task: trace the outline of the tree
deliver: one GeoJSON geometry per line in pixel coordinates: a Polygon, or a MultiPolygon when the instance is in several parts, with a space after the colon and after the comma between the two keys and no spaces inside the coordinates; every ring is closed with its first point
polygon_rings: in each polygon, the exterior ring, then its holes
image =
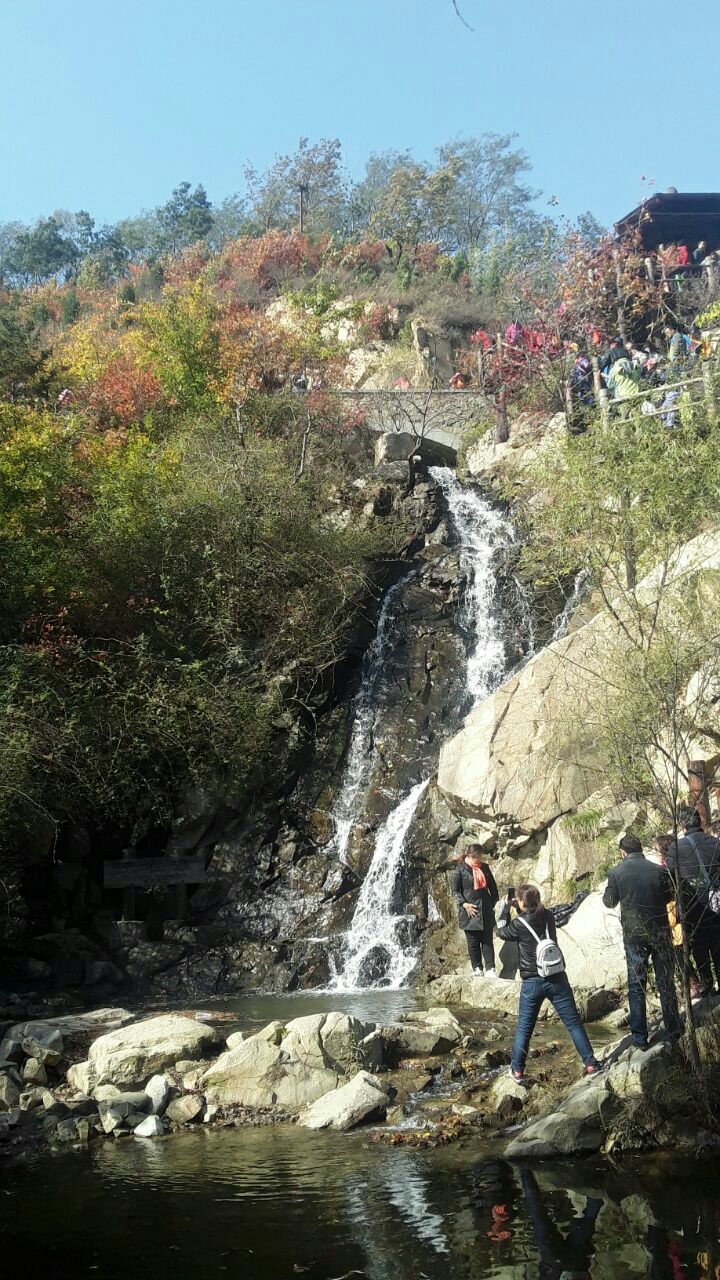
{"type": "Polygon", "coordinates": [[[10,257],[10,269],[26,283],[39,283],[52,277],[67,277],[75,268],[80,255],[77,246],[71,238],[63,235],[54,216],[39,220],[32,229],[18,233],[10,257]]]}
{"type": "Polygon", "coordinates": [[[370,218],[370,229],[372,233],[392,243],[397,263],[405,255],[412,257],[420,241],[439,240],[445,218],[446,201],[456,176],[454,163],[434,170],[425,165],[402,157],[390,172],[385,188],[378,193],[378,204],[370,218]]]}
{"type": "Polygon", "coordinates": [[[342,151],[339,139],[322,139],[313,145],[303,136],[295,153],[279,156],[268,170],[260,174],[249,164],[244,171],[248,189],[248,215],[256,230],[262,233],[274,228],[289,230],[298,225],[300,193],[302,188],[305,210],[305,230],[314,233],[339,230],[345,225],[347,214],[347,183],[342,167],[342,151]]]}
{"type": "Polygon", "coordinates": [[[159,254],[176,253],[207,237],[213,227],[214,215],[204,187],[200,183],[192,191],[190,182],[182,182],[173,192],[168,202],[157,210],[158,232],[154,250],[159,254]]]}
{"type": "Polygon", "coordinates": [[[14,275],[14,256],[18,238],[27,229],[21,222],[7,222],[0,225],[0,289],[9,284],[14,275]]]}
{"type": "Polygon", "coordinates": [[[479,137],[462,139],[446,144],[437,150],[438,168],[452,173],[454,177],[446,192],[441,211],[440,242],[446,250],[485,248],[492,243],[518,236],[525,222],[534,220],[532,203],[539,193],[519,179],[531,169],[526,152],[512,147],[516,134],[501,135],[486,133],[479,137]]]}
{"type": "Polygon", "coordinates": [[[44,348],[33,321],[22,311],[17,295],[11,295],[7,300],[0,302],[0,396],[10,402],[31,401],[46,394],[50,379],[47,366],[48,350],[44,348]]]}

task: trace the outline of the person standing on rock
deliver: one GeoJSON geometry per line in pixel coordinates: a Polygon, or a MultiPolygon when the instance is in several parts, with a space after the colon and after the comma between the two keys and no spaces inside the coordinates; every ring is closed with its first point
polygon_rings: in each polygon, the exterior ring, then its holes
{"type": "Polygon", "coordinates": [[[451,877],[451,890],[458,909],[458,924],[465,934],[473,975],[496,978],[493,941],[494,919],[494,908],[499,898],[497,886],[489,865],[482,858],[482,850],[478,844],[468,846],[460,857],[451,877]]]}
{"type": "Polygon", "coordinates": [[[714,966],[716,980],[720,985],[720,917],[715,909],[719,906],[718,893],[720,889],[720,840],[702,830],[700,816],[694,808],[686,807],[679,815],[680,840],[670,843],[666,853],[667,866],[675,883],[679,884],[690,949],[699,975],[702,999],[711,996],[715,989],[713,971],[714,966]]]}
{"type": "Polygon", "coordinates": [[[516,1082],[522,1083],[530,1041],[544,1000],[550,1000],[569,1034],[582,1061],[587,1075],[596,1075],[601,1069],[580,1016],[557,942],[557,929],[552,913],[543,906],[540,891],[534,886],[527,884],[518,887],[517,902],[520,913],[511,923],[499,927],[498,936],[504,940],[518,943],[521,986],[517,1026],[512,1052],[510,1073],[516,1082]]]}
{"type": "Polygon", "coordinates": [[[648,1045],[648,1032],[646,994],[649,961],[652,961],[665,1027],[671,1039],[677,1039],[682,1032],[674,980],[674,965],[667,905],[675,895],[667,869],[645,858],[640,840],[630,832],[618,842],[623,861],[610,871],[603,899],[604,905],[609,908],[620,907],[628,976],[628,995],[631,1036],[634,1045],[644,1050],[648,1045]]]}

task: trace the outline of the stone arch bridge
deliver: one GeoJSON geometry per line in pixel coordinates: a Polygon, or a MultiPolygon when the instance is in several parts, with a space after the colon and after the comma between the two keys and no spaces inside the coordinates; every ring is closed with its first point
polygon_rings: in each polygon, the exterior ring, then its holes
{"type": "Polygon", "coordinates": [[[341,398],[350,402],[364,413],[368,427],[379,433],[408,433],[416,440],[416,452],[430,461],[453,462],[466,431],[474,425],[486,422],[492,418],[491,407],[484,393],[479,390],[424,389],[412,390],[377,390],[351,389],[338,392],[341,398]]]}

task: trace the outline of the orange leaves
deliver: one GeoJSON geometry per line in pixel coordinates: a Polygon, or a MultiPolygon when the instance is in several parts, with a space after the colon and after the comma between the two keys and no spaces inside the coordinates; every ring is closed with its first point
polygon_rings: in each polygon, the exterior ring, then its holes
{"type": "Polygon", "coordinates": [[[246,277],[264,289],[278,288],[290,277],[317,270],[321,264],[328,241],[326,236],[314,243],[306,236],[294,231],[290,233],[278,230],[273,230],[258,238],[244,237],[230,243],[221,255],[218,272],[218,282],[221,287],[228,288],[240,277],[246,277]]]}
{"type": "Polygon", "coordinates": [[[127,427],[139,421],[162,401],[162,391],[159,381],[150,369],[138,367],[134,360],[126,354],[120,353],[108,365],[87,394],[86,403],[100,425],[127,427]]]}

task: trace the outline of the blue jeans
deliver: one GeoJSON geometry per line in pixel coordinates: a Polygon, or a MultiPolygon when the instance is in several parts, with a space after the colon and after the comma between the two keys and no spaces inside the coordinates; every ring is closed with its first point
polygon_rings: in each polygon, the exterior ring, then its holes
{"type": "Polygon", "coordinates": [[[674,970],[671,946],[669,940],[659,939],[647,941],[625,941],[625,948],[628,976],[628,994],[631,1036],[634,1044],[640,1046],[647,1044],[648,1033],[646,999],[646,991],[648,975],[648,962],[652,961],[662,1011],[663,1021],[669,1035],[673,1037],[680,1035],[681,1025],[674,982],[674,970]]]}
{"type": "Polygon", "coordinates": [[[594,1062],[593,1050],[577,1009],[572,989],[566,974],[562,973],[550,978],[534,977],[522,979],[517,1026],[512,1053],[512,1070],[523,1073],[531,1037],[541,1008],[546,999],[550,1000],[569,1034],[577,1051],[585,1065],[594,1062]]]}

